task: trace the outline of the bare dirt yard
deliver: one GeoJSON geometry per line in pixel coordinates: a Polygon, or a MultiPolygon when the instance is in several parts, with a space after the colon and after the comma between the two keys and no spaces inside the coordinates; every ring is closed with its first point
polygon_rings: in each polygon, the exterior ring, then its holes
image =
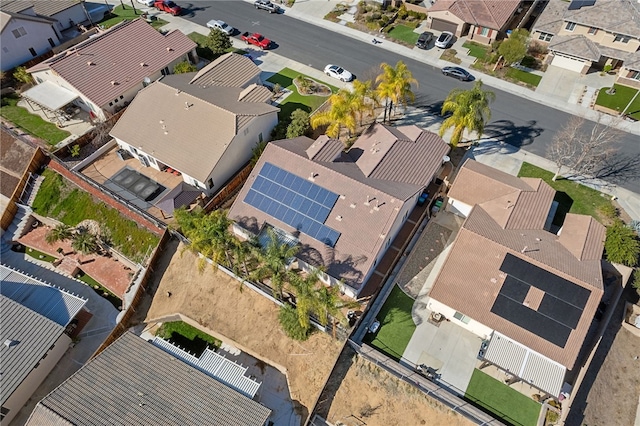
{"type": "Polygon", "coordinates": [[[640,338],[620,326],[625,300],[637,304],[638,297],[633,289],[627,288],[624,292],[586,375],[582,387],[577,395],[566,423],[569,426],[596,426],[615,425],[625,426],[634,424],[635,418],[640,396],[640,338]]]}
{"type": "Polygon", "coordinates": [[[335,425],[341,423],[351,426],[383,426],[403,424],[408,425],[434,425],[463,426],[472,425],[473,423],[434,400],[430,399],[417,389],[399,380],[367,360],[353,354],[352,364],[344,376],[332,401],[327,420],[335,425]]]}

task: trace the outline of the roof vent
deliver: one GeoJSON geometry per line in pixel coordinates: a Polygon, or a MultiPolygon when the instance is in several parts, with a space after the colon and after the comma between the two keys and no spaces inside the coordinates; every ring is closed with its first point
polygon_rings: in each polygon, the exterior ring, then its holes
{"type": "Polygon", "coordinates": [[[146,63],[142,62],[140,64],[141,67],[145,67],[148,65],[146,63]]]}
{"type": "Polygon", "coordinates": [[[170,47],[168,47],[165,49],[169,52],[172,52],[174,49],[170,47]]]}
{"type": "Polygon", "coordinates": [[[110,82],[112,86],[115,86],[119,84],[115,81],[113,80],[110,82]]]}
{"type": "Polygon", "coordinates": [[[308,176],[308,180],[314,181],[315,179],[318,175],[317,173],[313,172],[311,172],[309,178],[308,176]]]}
{"type": "Polygon", "coordinates": [[[369,206],[371,199],[369,195],[367,195],[367,198],[365,203],[364,204],[364,205],[369,206]]]}
{"type": "Polygon", "coordinates": [[[87,65],[90,66],[91,66],[96,64],[91,61],[87,61],[87,65]]]}
{"type": "Polygon", "coordinates": [[[10,339],[6,339],[4,342],[4,345],[8,348],[14,347],[20,343],[20,341],[10,339]]]}
{"type": "Polygon", "coordinates": [[[181,92],[181,90],[177,89],[175,95],[178,96],[181,92]]]}
{"type": "Polygon", "coordinates": [[[340,197],[340,199],[344,199],[343,200],[347,197],[343,194],[341,194],[340,197]]]}
{"type": "Polygon", "coordinates": [[[350,208],[356,209],[354,208],[356,208],[356,204],[352,203],[350,204],[350,208]]]}
{"type": "Polygon", "coordinates": [[[343,217],[341,215],[337,215],[339,216],[336,216],[336,220],[341,221],[342,221],[343,217]]]}
{"type": "Polygon", "coordinates": [[[194,105],[192,104],[191,104],[187,101],[185,101],[185,109],[187,110],[192,106],[194,105]]]}
{"type": "Polygon", "coordinates": [[[379,239],[383,239],[387,236],[386,235],[385,233],[381,233],[379,237],[381,238],[379,239]]]}
{"type": "Polygon", "coordinates": [[[528,247],[529,246],[523,246],[525,247],[521,250],[521,254],[522,252],[523,254],[527,251],[528,247]]]}

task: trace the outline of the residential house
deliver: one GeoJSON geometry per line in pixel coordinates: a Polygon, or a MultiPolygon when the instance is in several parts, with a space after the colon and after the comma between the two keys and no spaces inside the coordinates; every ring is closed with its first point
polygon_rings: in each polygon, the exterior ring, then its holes
{"type": "Polygon", "coordinates": [[[591,68],[602,70],[606,67],[618,71],[618,82],[640,88],[640,3],[629,0],[574,0],[570,2],[559,0],[553,0],[548,3],[535,24],[532,33],[532,39],[548,47],[549,53],[548,61],[553,65],[584,74],[591,68]]]}
{"type": "Polygon", "coordinates": [[[414,126],[393,127],[375,123],[362,134],[346,153],[342,142],[324,135],[315,140],[305,137],[277,141],[268,144],[229,212],[235,233],[245,238],[256,236],[264,242],[267,229],[274,228],[287,243],[301,245],[297,257],[298,267],[308,271],[323,265],[325,272],[319,277],[327,284],[338,285],[348,297],[357,297],[416,204],[421,193],[439,171],[450,147],[437,135],[414,126]]]}
{"type": "Polygon", "coordinates": [[[432,29],[439,31],[448,31],[459,37],[464,37],[479,43],[488,44],[506,37],[508,30],[517,28],[526,14],[520,0],[438,0],[428,9],[427,26],[432,29]]]}
{"type": "Polygon", "coordinates": [[[172,73],[176,63],[187,61],[197,64],[198,60],[195,49],[196,44],[177,29],[163,35],[141,19],[125,21],[28,69],[38,85],[46,84],[48,96],[31,96],[27,90],[24,95],[44,108],[55,110],[58,106],[57,98],[71,99],[74,104],[88,112],[93,117],[102,120],[126,106],[143,87],[163,76],[172,73]]]}
{"type": "Polygon", "coordinates": [[[62,31],[79,24],[90,20],[82,0],[32,1],[28,0],[5,0],[0,6],[0,41],[2,45],[2,50],[0,58],[1,67],[3,71],[9,70],[50,51],[61,43],[63,38],[62,31]]]}
{"type": "Polygon", "coordinates": [[[86,300],[0,264],[0,337],[3,343],[0,347],[1,380],[0,384],[1,424],[8,424],[28,400],[65,353],[72,341],[69,335],[77,322],[77,317],[84,307],[86,300]]]}
{"type": "MultiPolygon", "coordinates": [[[[278,108],[270,104],[272,92],[260,84],[260,69],[246,56],[228,52],[196,73],[181,74],[167,76],[143,89],[115,125],[111,132],[120,148],[128,151],[145,165],[160,170],[171,169],[182,174],[184,182],[208,195],[216,191],[251,159],[253,149],[259,142],[269,139],[271,130],[277,123],[278,108]]],[[[168,208],[161,206],[166,213],[171,214],[175,205],[168,208]]],[[[173,199],[180,194],[172,194],[173,199]]]]}
{"type": "Polygon", "coordinates": [[[601,261],[606,229],[590,216],[567,214],[561,229],[556,233],[551,232],[555,209],[554,201],[555,191],[541,179],[515,177],[472,160],[466,160],[448,194],[447,211],[466,217],[424,306],[486,340],[478,356],[488,364],[493,364],[517,380],[522,380],[550,395],[558,397],[565,382],[566,374],[578,367],[579,356],[604,291],[601,261]]]}
{"type": "MultiPolygon", "coordinates": [[[[224,380],[210,376],[206,371],[186,361],[185,357],[196,358],[186,353],[178,353],[178,348],[168,349],[169,343],[152,343],[126,331],[122,336],[87,363],[68,379],[38,403],[26,424],[32,426],[52,424],[84,426],[102,424],[139,425],[194,425],[199,424],[265,426],[271,414],[271,410],[227,385],[224,380]]],[[[240,380],[233,371],[225,371],[228,380],[240,380]]]]}

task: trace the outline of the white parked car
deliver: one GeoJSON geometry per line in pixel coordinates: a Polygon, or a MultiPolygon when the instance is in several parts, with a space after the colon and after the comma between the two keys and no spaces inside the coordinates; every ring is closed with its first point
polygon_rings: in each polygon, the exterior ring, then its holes
{"type": "Polygon", "coordinates": [[[352,73],[337,65],[328,64],[324,70],[325,74],[329,76],[340,80],[344,82],[350,82],[353,78],[352,73]]]}
{"type": "Polygon", "coordinates": [[[135,0],[139,3],[150,7],[154,5],[155,0],[135,0]]]}
{"type": "Polygon", "coordinates": [[[439,48],[446,49],[452,44],[454,35],[450,32],[446,31],[439,36],[435,43],[435,46],[439,48]]]}
{"type": "Polygon", "coordinates": [[[211,20],[206,23],[208,28],[212,29],[216,29],[221,31],[227,34],[228,35],[232,35],[235,30],[234,28],[223,21],[219,20],[211,20]]]}

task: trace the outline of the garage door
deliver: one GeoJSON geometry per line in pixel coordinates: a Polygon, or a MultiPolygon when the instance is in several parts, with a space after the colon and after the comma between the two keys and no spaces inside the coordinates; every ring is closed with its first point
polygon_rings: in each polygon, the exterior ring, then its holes
{"type": "Polygon", "coordinates": [[[457,28],[457,24],[447,21],[435,18],[433,18],[431,24],[431,29],[439,31],[448,31],[454,34],[456,34],[457,28]]]}
{"type": "Polygon", "coordinates": [[[574,59],[568,57],[562,56],[556,54],[551,64],[555,66],[581,73],[585,64],[583,61],[574,59]]]}

